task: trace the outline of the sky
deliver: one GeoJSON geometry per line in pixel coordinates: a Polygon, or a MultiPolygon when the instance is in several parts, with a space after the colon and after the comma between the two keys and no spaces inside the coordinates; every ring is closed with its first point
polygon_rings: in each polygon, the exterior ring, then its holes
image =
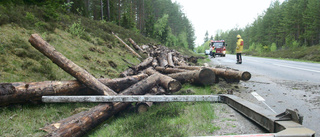
{"type": "MultiPolygon", "coordinates": [[[[248,25],[252,24],[258,16],[263,14],[274,0],[171,0],[178,3],[182,6],[183,11],[191,22],[195,30],[196,41],[195,42],[196,46],[203,44],[206,31],[209,33],[209,39],[211,35],[215,36],[218,30],[226,31],[235,28],[243,28],[248,25]]],[[[279,0],[281,3],[285,0],[279,0]]]]}

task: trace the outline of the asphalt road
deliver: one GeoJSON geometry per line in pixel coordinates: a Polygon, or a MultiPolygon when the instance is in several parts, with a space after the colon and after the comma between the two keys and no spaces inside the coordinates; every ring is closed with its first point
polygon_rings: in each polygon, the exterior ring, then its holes
{"type": "Polygon", "coordinates": [[[235,55],[228,55],[225,57],[217,57],[211,59],[210,65],[215,66],[220,65],[244,71],[249,71],[253,77],[247,82],[240,81],[241,88],[236,92],[234,94],[256,104],[271,110],[278,114],[283,112],[287,109],[298,109],[300,114],[304,115],[303,125],[306,127],[316,131],[316,136],[320,136],[320,64],[314,63],[310,63],[263,58],[247,56],[243,56],[243,64],[236,64],[236,59],[235,55]],[[259,101],[250,93],[255,92],[265,99],[265,104],[259,101]]]}

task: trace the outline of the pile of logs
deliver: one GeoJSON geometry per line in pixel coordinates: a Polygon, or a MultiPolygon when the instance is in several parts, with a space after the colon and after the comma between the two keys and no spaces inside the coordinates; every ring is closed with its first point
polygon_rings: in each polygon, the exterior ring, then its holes
{"type": "MultiPolygon", "coordinates": [[[[149,56],[139,64],[134,66],[129,67],[126,71],[122,72],[120,78],[110,79],[105,78],[101,79],[97,79],[89,73],[55,50],[55,48],[45,41],[37,34],[32,34],[29,40],[32,46],[37,49],[61,68],[78,80],[60,81],[51,81],[24,83],[25,82],[5,83],[0,83],[0,106],[17,103],[41,101],[41,96],[54,95],[132,95],[138,95],[151,94],[156,95],[165,94],[169,94],[180,90],[183,83],[190,83],[198,85],[211,85],[218,82],[218,78],[222,78],[230,82],[239,82],[239,80],[248,81],[251,76],[249,72],[245,72],[229,69],[205,67],[201,66],[189,66],[186,60],[191,59],[181,55],[178,51],[171,50],[164,46],[158,45],[144,45],[140,47],[131,39],[128,40],[138,52],[132,49],[129,50],[139,58],[143,57],[139,55],[149,56]]],[[[109,118],[120,111],[126,108],[130,103],[118,102],[120,103],[102,103],[94,107],[87,111],[81,112],[77,114],[41,128],[41,129],[50,133],[46,136],[80,136],[109,118]]],[[[137,110],[141,111],[146,110],[147,107],[152,105],[152,102],[142,102],[137,104],[137,110]]],[[[115,35],[124,45],[125,43],[119,37],[115,35]]],[[[126,45],[127,49],[132,47],[126,45]]]]}

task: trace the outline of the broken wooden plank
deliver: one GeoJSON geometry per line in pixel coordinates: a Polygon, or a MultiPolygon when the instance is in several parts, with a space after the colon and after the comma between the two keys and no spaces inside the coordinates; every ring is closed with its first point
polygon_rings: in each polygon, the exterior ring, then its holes
{"type": "Polygon", "coordinates": [[[128,95],[130,96],[123,95],[120,95],[116,96],[44,96],[42,97],[42,101],[48,103],[64,103],[69,102],[67,103],[84,102],[201,102],[205,101],[210,102],[216,102],[220,101],[218,95],[128,95]]]}

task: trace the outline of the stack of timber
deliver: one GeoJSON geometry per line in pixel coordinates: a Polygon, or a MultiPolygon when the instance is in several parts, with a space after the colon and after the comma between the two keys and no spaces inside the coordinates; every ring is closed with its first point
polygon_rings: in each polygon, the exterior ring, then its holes
{"type": "MultiPolygon", "coordinates": [[[[42,96],[77,95],[104,95],[108,96],[113,95],[157,95],[170,94],[179,91],[182,83],[189,83],[197,85],[211,85],[218,82],[219,77],[231,82],[248,81],[252,75],[248,72],[244,72],[226,68],[217,68],[198,66],[190,66],[187,61],[197,62],[198,57],[187,57],[176,51],[161,45],[144,45],[140,47],[131,39],[128,41],[133,45],[134,50],[115,34],[113,35],[126,46],[131,53],[141,59],[142,57],[147,56],[140,64],[129,67],[128,69],[121,73],[120,78],[110,79],[97,79],[88,72],[74,63],[56,50],[55,48],[45,41],[37,34],[32,34],[29,40],[30,44],[68,73],[78,80],[60,81],[54,81],[34,82],[26,83],[22,82],[6,83],[0,83],[0,106],[4,106],[10,104],[32,102],[40,102],[42,96]],[[134,49],[138,51],[137,53],[134,49]]],[[[102,103],[94,107],[87,111],[82,112],[49,125],[45,125],[41,130],[47,131],[49,136],[80,136],[97,126],[115,114],[127,108],[132,103],[126,103],[121,102],[117,103],[102,103]]],[[[150,102],[141,102],[136,104],[137,112],[145,111],[154,103],[150,102]]]]}

